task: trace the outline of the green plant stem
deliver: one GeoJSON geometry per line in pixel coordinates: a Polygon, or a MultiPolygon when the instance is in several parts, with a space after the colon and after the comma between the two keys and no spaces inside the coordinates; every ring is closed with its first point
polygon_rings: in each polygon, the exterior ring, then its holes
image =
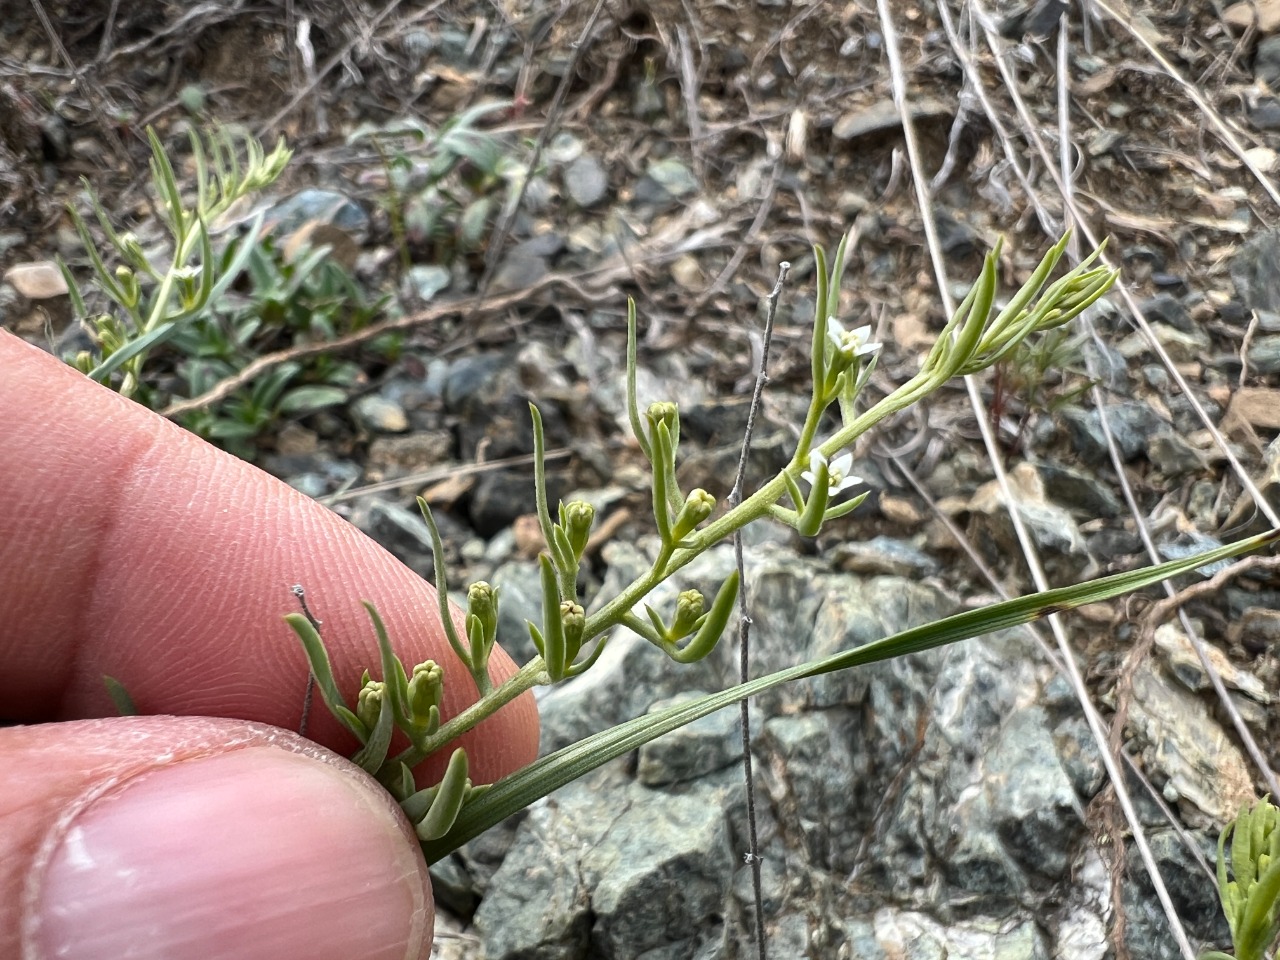
{"type": "MultiPolygon", "coordinates": [[[[587,619],[583,632],[584,644],[622,623],[636,605],[663,581],[701,554],[739,529],[764,516],[786,490],[786,473],[796,480],[807,465],[798,455],[788,466],[741,504],[690,537],[688,547],[673,550],[664,548],[651,570],[634,581],[616,597],[587,619]]],[[[546,681],[545,665],[541,657],[535,657],[487,697],[475,703],[441,726],[439,730],[422,744],[424,754],[434,752],[479,723],[524,692],[546,681]]],[[[921,373],[843,428],[818,449],[828,458],[847,446],[881,420],[916,401],[933,388],[938,377],[929,373],[921,373]]]]}
{"type": "MultiPolygon", "coordinates": [[[[430,755],[478,724],[524,692],[547,681],[545,664],[540,656],[535,656],[514,675],[495,689],[486,697],[479,700],[445,723],[432,735],[423,739],[416,751],[421,753],[423,757],[430,755]]],[[[416,748],[411,748],[403,755],[408,755],[416,748]]]]}
{"type": "MultiPolygon", "coordinates": [[[[623,622],[640,601],[672,574],[744,526],[770,513],[806,468],[811,446],[830,398],[824,402],[814,395],[792,462],[740,504],[676,545],[666,542],[652,568],[586,620],[582,633],[583,645],[623,622]]],[[[994,257],[989,254],[983,274],[952,321],[959,328],[954,338],[944,331],[919,372],[906,383],[845,425],[816,449],[827,459],[837,454],[885,418],[924,399],[974,360],[992,327],[989,315],[994,295],[994,257]]],[[[471,706],[443,726],[425,746],[435,749],[460,735],[533,686],[548,681],[544,663],[539,656],[487,697],[471,706]]],[[[1011,304],[995,319],[994,326],[1000,329],[1004,318],[1018,315],[1024,302],[1034,299],[1065,245],[1066,237],[1051,252],[1011,304]]],[[[825,328],[814,333],[814,378],[821,377],[819,358],[825,346],[825,328]]],[[[656,429],[650,451],[655,471],[668,469],[672,457],[660,458],[656,429]]],[[[634,405],[634,380],[629,381],[630,416],[642,446],[646,443],[634,405]]],[[[629,377],[634,377],[634,312],[629,312],[629,377]]],[[[1017,334],[1010,334],[1011,346],[1035,331],[1035,324],[1023,324],[1017,334]]],[[[539,483],[539,513],[545,526],[550,522],[543,491],[539,483]]],[[[820,259],[819,282],[820,301],[826,290],[824,264],[820,259]]],[[[541,428],[540,419],[534,408],[535,445],[541,428]]],[[[1109,282],[1089,293],[1089,303],[1104,291],[1109,282]]],[[[665,506],[655,490],[655,514],[665,506]]]]}

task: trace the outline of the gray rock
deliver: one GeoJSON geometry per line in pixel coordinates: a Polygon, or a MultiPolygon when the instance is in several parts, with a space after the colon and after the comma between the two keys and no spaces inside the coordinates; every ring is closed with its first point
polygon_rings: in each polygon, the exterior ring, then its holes
{"type": "Polygon", "coordinates": [[[381,436],[374,439],[369,445],[368,460],[370,465],[385,471],[411,471],[437,467],[448,463],[453,453],[453,435],[448,430],[426,430],[395,436],[381,436]]]}
{"type": "Polygon", "coordinates": [[[939,562],[909,541],[885,536],[878,536],[866,541],[854,541],[837,544],[831,552],[833,565],[842,571],[865,574],[883,574],[899,576],[931,576],[937,574],[941,568],[939,562]]]}
{"type": "Polygon", "coordinates": [[[485,956],[490,960],[577,960],[588,955],[591,925],[589,890],[584,886],[579,859],[584,845],[598,841],[609,823],[595,797],[585,796],[576,784],[560,792],[557,798],[535,804],[519,829],[511,847],[491,879],[487,893],[474,916],[475,927],[484,941],[485,956]]]}
{"type": "Polygon", "coordinates": [[[363,240],[369,232],[370,218],[361,206],[340,192],[317,188],[306,188],[279,202],[269,209],[264,222],[279,236],[289,236],[305,224],[317,221],[337,227],[358,241],[363,240]]]}
{"type": "Polygon", "coordinates": [[[940,246],[944,253],[957,257],[966,257],[976,250],[980,242],[978,233],[973,227],[948,211],[938,208],[935,218],[940,246]]]}
{"type": "Polygon", "coordinates": [[[1000,35],[1012,40],[1033,39],[1041,40],[1051,37],[1056,33],[1062,16],[1068,9],[1067,0],[1037,0],[1033,3],[1021,3],[1000,21],[1000,35]]]}
{"type": "MultiPolygon", "coordinates": [[[[1145,450],[1148,438],[1164,425],[1164,420],[1150,407],[1139,402],[1121,401],[1109,405],[1106,410],[1109,426],[1123,459],[1127,461],[1134,459],[1145,450]]],[[[1101,417],[1097,410],[1068,406],[1058,413],[1066,425],[1076,450],[1084,462],[1097,465],[1111,462],[1106,440],[1101,425],[1101,417]]]]}
{"type": "MultiPolygon", "coordinates": [[[[1211,689],[1212,683],[1190,639],[1177,622],[1166,622],[1156,629],[1154,636],[1157,651],[1170,674],[1188,689],[1197,692],[1211,689]]],[[[1216,646],[1202,641],[1205,655],[1227,688],[1239,691],[1260,704],[1270,704],[1274,698],[1260,679],[1252,673],[1238,667],[1216,646]]]]}
{"type": "Polygon", "coordinates": [[[721,919],[737,860],[730,847],[721,788],[699,785],[677,794],[621,782],[615,765],[565,788],[530,810],[475,916],[489,960],[575,960],[589,956],[617,960],[721,956],[721,919]],[[601,792],[609,789],[610,803],[602,806],[601,792]]]}
{"type": "Polygon", "coordinates": [[[554,163],[561,164],[567,164],[580,157],[584,150],[584,146],[580,138],[566,131],[561,131],[553,136],[547,145],[546,152],[547,159],[554,163]]]}
{"type": "Polygon", "coordinates": [[[443,394],[447,409],[452,413],[465,415],[474,404],[482,402],[490,393],[499,373],[510,366],[511,358],[501,352],[466,355],[449,364],[444,383],[443,394]]]}
{"type": "Polygon", "coordinates": [[[993,960],[1048,960],[1049,954],[1034,918],[1018,918],[1011,921],[1004,918],[982,917],[944,924],[923,913],[886,908],[876,912],[874,919],[875,936],[879,949],[891,957],[903,957],[915,960],[956,960],[964,958],[989,958],[993,960]]]}
{"type": "MultiPolygon", "coordinates": [[[[1152,854],[1166,883],[1175,910],[1193,942],[1215,945],[1222,949],[1229,949],[1230,935],[1219,901],[1215,882],[1205,876],[1199,863],[1178,833],[1168,828],[1149,832],[1148,839],[1152,854]]],[[[1168,932],[1168,921],[1160,907],[1135,847],[1130,843],[1127,853],[1127,880],[1121,894],[1127,915],[1126,941],[1132,960],[1173,960],[1180,955],[1168,932]]],[[[1205,860],[1212,865],[1216,859],[1216,830],[1208,832],[1194,831],[1189,835],[1205,860]]]]}
{"type": "MultiPolygon", "coordinates": [[[[1008,483],[1018,515],[1042,556],[1051,577],[1074,577],[1084,571],[1092,561],[1078,527],[1069,512],[1046,498],[1043,484],[1034,465],[1025,461],[1008,472],[1008,483]]],[[[1015,555],[1020,549],[1009,513],[1009,505],[997,481],[992,481],[979,488],[969,502],[970,518],[968,534],[988,557],[1015,555]]]]}
{"type": "Polygon", "coordinates": [[[1206,463],[1204,455],[1170,427],[1166,426],[1156,432],[1149,440],[1147,446],[1147,456],[1165,478],[1173,478],[1205,469],[1206,463]]]}
{"type": "Polygon", "coordinates": [[[761,746],[776,777],[774,803],[783,811],[789,825],[804,837],[806,859],[822,868],[842,873],[851,872],[862,838],[857,811],[873,810],[877,801],[867,776],[870,759],[866,752],[853,750],[859,738],[857,718],[849,710],[828,710],[771,718],[764,726],[761,746]],[[852,828],[833,832],[828,827],[838,817],[852,828]]]}
{"type": "Polygon", "coordinates": [[[443,266],[432,264],[415,264],[409,269],[406,280],[414,296],[424,302],[430,301],[437,293],[448,288],[452,280],[452,274],[450,270],[443,266]]]}
{"type": "Polygon", "coordinates": [[[661,203],[687,196],[698,191],[698,183],[696,178],[686,165],[677,158],[668,157],[649,164],[646,175],[636,186],[636,201],[643,203],[661,203]]]}
{"type": "Polygon", "coordinates": [[[1053,729],[1053,740],[1059,763],[1069,779],[1076,795],[1087,800],[1092,798],[1103,785],[1105,777],[1105,768],[1098,754],[1097,745],[1084,717],[1077,715],[1066,719],[1053,729]]]}
{"type": "Polygon", "coordinates": [[[1194,329],[1194,323],[1187,308],[1181,299],[1169,293],[1160,293],[1140,303],[1140,310],[1150,322],[1161,322],[1186,333],[1191,333],[1194,329]]]}
{"type": "Polygon", "coordinates": [[[1138,737],[1145,769],[1162,790],[1165,801],[1178,804],[1184,823],[1194,827],[1215,828],[1235,816],[1243,804],[1254,799],[1250,768],[1238,747],[1210,715],[1202,700],[1168,678],[1149,662],[1145,662],[1134,672],[1130,725],[1138,737]]]}
{"type": "Polygon", "coordinates": [[[1036,464],[1042,478],[1047,499],[1092,517],[1116,517],[1125,509],[1109,485],[1100,480],[1095,473],[1079,470],[1059,462],[1045,461],[1036,464]]]}
{"type": "MultiPolygon", "coordinates": [[[[840,116],[833,125],[832,134],[837,140],[854,140],[870,134],[896,129],[900,126],[898,110],[892,99],[879,100],[866,107],[859,107],[840,116]]],[[[932,97],[913,99],[911,106],[912,120],[917,121],[954,115],[954,107],[932,97]]]]}
{"type": "MultiPolygon", "coordinates": [[[[722,769],[741,758],[741,712],[736,704],[702,718],[642,746],[639,751],[637,778],[645,786],[657,786],[696,779],[708,773],[722,769]]],[[[706,696],[704,691],[688,691],[671,698],[657,701],[650,707],[650,713],[706,696]]]]}
{"type": "Polygon", "coordinates": [[[1262,96],[1248,111],[1248,116],[1251,123],[1257,130],[1268,131],[1280,130],[1280,100],[1271,96],[1262,96]]]}
{"type": "Polygon", "coordinates": [[[554,230],[547,230],[528,238],[513,246],[509,252],[512,256],[528,256],[548,258],[553,258],[565,248],[565,238],[554,230]]]}
{"type": "Polygon", "coordinates": [[[510,253],[502,260],[494,273],[491,283],[491,289],[494,293],[521,289],[534,285],[549,274],[549,265],[544,257],[510,253]]]}
{"type": "Polygon", "coordinates": [[[594,155],[587,154],[577,158],[566,169],[564,173],[565,188],[573,202],[583,209],[590,208],[604,199],[608,188],[608,177],[606,171],[594,155]]]}
{"type": "Polygon", "coordinates": [[[410,425],[406,412],[399,404],[378,394],[366,394],[355,401],[351,406],[352,415],[364,429],[377,433],[402,433],[408,430],[410,425]]]}
{"type": "Polygon", "coordinates": [[[542,619],[542,592],[539,568],[535,562],[511,561],[498,567],[491,576],[491,584],[499,590],[498,621],[498,641],[518,665],[528,662],[537,652],[526,624],[530,622],[540,626],[542,619]]]}
{"type": "Polygon", "coordinates": [[[589,846],[580,869],[591,895],[591,908],[596,920],[591,943],[603,960],[628,960],[720,956],[720,951],[706,948],[720,939],[721,918],[738,858],[730,848],[720,790],[695,784],[689,792],[678,794],[635,787],[628,792],[628,805],[599,842],[589,846]]]}
{"type": "Polygon", "coordinates": [[[1251,371],[1260,374],[1274,374],[1280,371],[1280,335],[1269,335],[1256,338],[1250,345],[1247,355],[1251,371]]]}
{"type": "MultiPolygon", "coordinates": [[[[520,516],[536,511],[536,501],[533,481],[529,475],[508,471],[484,473],[480,476],[471,492],[467,507],[467,514],[473,529],[482,537],[491,537],[510,525],[520,516]]],[[[562,491],[555,474],[548,476],[548,495],[554,504],[562,491]]]]}
{"type": "Polygon", "coordinates": [[[1271,36],[1262,38],[1257,47],[1253,68],[1254,78],[1274,90],[1280,86],[1280,36],[1271,36]]]}
{"type": "Polygon", "coordinates": [[[1280,312],[1280,233],[1273,229],[1256,233],[1243,243],[1236,252],[1230,266],[1230,272],[1239,296],[1243,302],[1246,310],[1280,312]]]}
{"type": "Polygon", "coordinates": [[[374,499],[368,503],[366,517],[359,524],[363,530],[407,565],[419,573],[425,573],[433,568],[433,549],[429,531],[420,513],[381,499],[374,499]]]}
{"type": "MultiPolygon", "coordinates": [[[[1157,544],[1157,549],[1163,559],[1170,560],[1187,558],[1201,552],[1222,547],[1222,540],[1194,531],[1190,531],[1172,540],[1157,544]]],[[[1196,573],[1204,577],[1210,577],[1227,568],[1233,561],[1225,559],[1196,568],[1196,573]]]]}
{"type": "Polygon", "coordinates": [[[1073,837],[1083,825],[1083,813],[1070,780],[1059,761],[1045,712],[1036,706],[1017,711],[1007,719],[994,746],[973,773],[987,795],[991,818],[978,829],[992,829],[1012,858],[1022,869],[1050,880],[1060,877],[1067,869],[1073,837]]]}
{"type": "MultiPolygon", "coordinates": [[[[864,645],[885,636],[954,613],[954,602],[935,587],[897,578],[881,577],[868,580],[848,576],[824,578],[813,584],[818,604],[817,614],[809,614],[807,606],[800,607],[806,623],[813,616],[813,635],[805,654],[806,659],[818,659],[864,645]]],[[[789,708],[801,705],[824,709],[839,706],[857,706],[865,703],[874,681],[877,702],[885,706],[874,714],[876,726],[890,727],[897,721],[910,722],[925,693],[911,677],[919,662],[909,658],[896,668],[888,662],[857,669],[825,674],[796,684],[779,694],[789,708]],[[895,716],[885,710],[893,704],[895,716]]],[[[773,630],[781,629],[786,637],[794,637],[794,625],[776,624],[757,615],[755,630],[762,643],[773,642],[773,630]]],[[[775,588],[784,586],[785,581],[775,581],[775,588]]]]}

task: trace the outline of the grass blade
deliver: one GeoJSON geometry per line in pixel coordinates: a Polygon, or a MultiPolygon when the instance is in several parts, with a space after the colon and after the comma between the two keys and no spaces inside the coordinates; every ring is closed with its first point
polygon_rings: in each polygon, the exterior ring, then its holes
{"type": "Polygon", "coordinates": [[[1121,595],[1214,562],[1266,547],[1280,540],[1280,529],[1187,558],[1010,600],[977,610],[968,611],[818,660],[792,667],[661,712],[640,717],[584,738],[495,783],[487,793],[464,808],[451,831],[438,841],[422,843],[427,862],[435,862],[510,815],[603,764],[662,735],[747,697],[757,695],[781,684],[927,650],[1015,626],[1121,595]]]}

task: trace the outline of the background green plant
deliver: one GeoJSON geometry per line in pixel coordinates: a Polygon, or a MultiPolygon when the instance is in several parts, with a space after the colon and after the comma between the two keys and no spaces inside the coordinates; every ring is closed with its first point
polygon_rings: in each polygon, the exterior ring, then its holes
{"type": "Polygon", "coordinates": [[[370,143],[378,153],[388,183],[382,200],[399,252],[402,268],[407,271],[413,262],[429,262],[449,267],[457,257],[481,253],[496,215],[517,199],[523,180],[529,175],[530,145],[477,127],[477,121],[510,108],[508,103],[479,104],[434,127],[419,118],[400,118],[383,124],[362,124],[348,136],[349,144],[370,143]]]}
{"type": "Polygon", "coordinates": [[[1270,953],[1280,935],[1280,811],[1266,797],[1252,806],[1244,808],[1236,818],[1225,826],[1218,841],[1217,874],[1220,899],[1231,933],[1235,955],[1212,950],[1202,954],[1200,960],[1262,960],[1270,953]]]}
{"type": "MultiPolygon", "coordinates": [[[[263,232],[263,214],[254,215],[245,229],[217,232],[216,221],[236,204],[253,198],[281,176],[292,154],[281,142],[269,155],[253,137],[236,138],[224,128],[202,138],[193,132],[189,138],[196,174],[195,195],[185,195],[178,185],[173,162],[154,131],[150,131],[152,193],[168,235],[165,242],[148,249],[133,233],[117,231],[105,207],[86,183],[87,197],[105,241],[101,252],[87,222],[72,208],[71,213],[88,258],[95,291],[108,302],[105,312],[90,313],[84,294],[66,263],[61,264],[77,318],[87,325],[96,346],[70,359],[79,370],[154,409],[202,393],[239,372],[261,354],[337,337],[364,327],[383,311],[390,297],[370,293],[322,247],[286,251],[280,239],[263,232]]],[[[282,419],[345,403],[364,376],[359,364],[323,355],[281,364],[209,408],[184,415],[183,426],[249,460],[255,457],[258,437],[282,419]]],[[[383,355],[396,351],[396,341],[373,344],[383,355]]]]}

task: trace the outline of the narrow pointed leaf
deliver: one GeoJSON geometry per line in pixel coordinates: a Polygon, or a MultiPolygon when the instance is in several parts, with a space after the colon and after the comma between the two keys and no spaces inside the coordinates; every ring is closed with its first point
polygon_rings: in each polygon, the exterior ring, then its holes
{"type": "Polygon", "coordinates": [[[1072,586],[1055,589],[969,611],[815,661],[789,668],[654,714],[646,715],[584,738],[495,783],[484,797],[467,806],[450,832],[440,840],[422,844],[427,861],[433,863],[508,816],[605,763],[686,724],[749,697],[785,683],[931,649],[1027,623],[1089,603],[1102,601],[1221,560],[1265,547],[1280,539],[1279,529],[1197,555],[1072,586]]]}
{"type": "Polygon", "coordinates": [[[122,683],[114,677],[107,675],[103,675],[103,682],[119,716],[138,716],[139,712],[132,698],[122,683]]]}

